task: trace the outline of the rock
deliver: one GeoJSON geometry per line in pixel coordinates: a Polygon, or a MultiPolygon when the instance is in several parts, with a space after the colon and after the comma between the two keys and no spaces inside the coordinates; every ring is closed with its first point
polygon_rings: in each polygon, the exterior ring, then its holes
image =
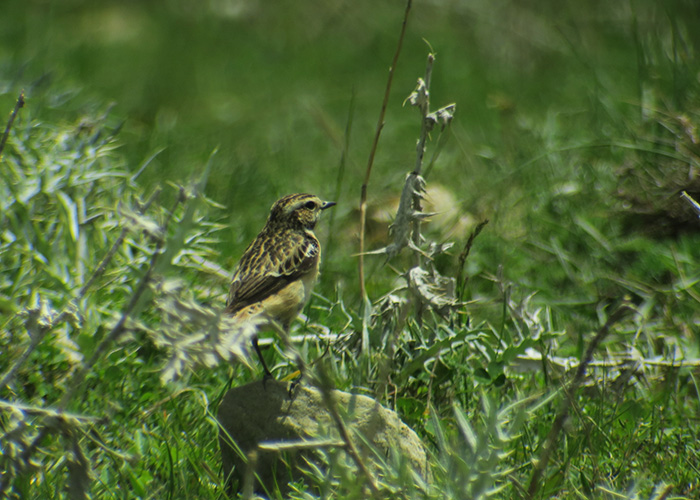
{"type": "MultiPolygon", "coordinates": [[[[321,466],[318,453],[320,449],[337,452],[345,456],[343,462],[356,469],[353,461],[345,454],[344,445],[325,405],[320,390],[303,383],[298,385],[290,395],[288,383],[269,380],[263,385],[262,380],[229,390],[222,400],[218,413],[220,428],[219,438],[224,474],[231,493],[236,482],[242,488],[247,469],[246,462],[230,443],[232,439],[245,457],[253,456],[258,479],[255,483],[255,492],[273,491],[276,484],[284,494],[287,483],[304,477],[299,467],[309,468],[308,462],[321,466]],[[265,443],[262,448],[257,447],[261,443],[265,443]]],[[[342,416],[354,444],[368,469],[376,477],[383,468],[375,453],[364,443],[369,443],[386,463],[395,463],[396,457],[405,460],[414,472],[428,481],[429,474],[425,450],[417,435],[400,420],[395,412],[383,407],[372,398],[340,391],[333,391],[336,406],[342,416]]],[[[354,470],[352,474],[362,480],[361,472],[354,470]]]]}

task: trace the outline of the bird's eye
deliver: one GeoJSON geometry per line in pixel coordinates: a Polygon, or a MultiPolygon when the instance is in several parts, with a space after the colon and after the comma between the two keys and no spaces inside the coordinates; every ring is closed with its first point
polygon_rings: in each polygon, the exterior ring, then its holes
{"type": "Polygon", "coordinates": [[[312,210],[314,210],[317,206],[317,204],[313,201],[308,201],[305,205],[306,208],[312,210]]]}

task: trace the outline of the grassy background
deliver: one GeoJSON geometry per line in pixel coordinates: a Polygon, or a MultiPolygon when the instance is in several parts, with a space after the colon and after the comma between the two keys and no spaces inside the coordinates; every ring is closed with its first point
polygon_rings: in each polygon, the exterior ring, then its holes
{"type": "MultiPolygon", "coordinates": [[[[112,102],[111,120],[125,123],[119,138],[131,171],[159,151],[141,178],[144,183],[187,178],[201,169],[212,150],[219,148],[206,194],[227,207],[232,228],[223,241],[229,266],[259,226],[272,200],[291,191],[312,191],[331,198],[334,192],[349,114],[353,120],[339,197],[341,214],[346,215],[355,207],[388,68],[398,35],[402,3],[336,2],[301,7],[291,2],[268,7],[260,3],[130,2],[10,2],[4,6],[2,107],[10,109],[19,88],[25,88],[31,103],[27,111],[38,118],[73,120],[86,110],[104,110],[112,102]]],[[[698,38],[692,29],[693,4],[678,2],[662,6],[646,1],[615,6],[600,1],[581,9],[576,2],[515,3],[441,2],[436,4],[416,3],[397,74],[370,195],[380,201],[391,195],[413,157],[412,145],[418,132],[414,113],[400,106],[423,71],[427,39],[438,55],[432,89],[436,104],[458,102],[459,109],[449,146],[431,180],[449,186],[459,212],[500,221],[499,214],[508,214],[497,233],[538,230],[540,222],[522,219],[565,183],[577,183],[587,168],[590,177],[613,175],[628,151],[610,149],[609,144],[636,138],[642,107],[681,110],[698,78],[691,57],[698,38]]]]}
{"type": "MultiPolygon", "coordinates": [[[[692,1],[636,2],[414,2],[369,190],[371,247],[386,244],[386,224],[406,172],[412,167],[419,122],[415,110],[401,105],[424,70],[428,42],[438,56],[431,87],[433,107],[456,101],[458,111],[427,182],[442,217],[425,227],[431,240],[456,242],[458,249],[435,263],[444,276],[458,275],[458,254],[478,220],[491,219],[467,260],[467,306],[449,321],[407,322],[391,374],[396,386],[384,397],[433,447],[438,485],[434,497],[465,497],[478,469],[509,498],[523,496],[533,464],[558,408],[554,395],[562,380],[546,369],[516,376],[517,356],[531,346],[548,355],[581,357],[588,341],[619,301],[630,300],[639,313],[619,324],[597,355],[628,354],[666,362],[698,359],[697,218],[677,197],[682,188],[697,197],[699,38],[700,13],[692,1]],[[508,456],[461,455],[466,471],[451,462],[460,436],[440,439],[439,421],[448,433],[458,427],[452,404],[457,402],[485,441],[508,456]],[[435,343],[451,348],[419,370],[410,363],[435,343]],[[517,401],[528,410],[520,419],[495,412],[517,401]],[[436,408],[436,420],[428,418],[427,397],[436,408]]],[[[272,202],[283,194],[307,190],[340,203],[319,228],[326,244],[323,276],[308,317],[340,333],[361,330],[355,251],[360,187],[404,7],[403,2],[334,1],[317,5],[294,2],[50,2],[10,0],[0,8],[0,109],[11,110],[21,88],[27,97],[4,161],[3,221],[8,230],[3,239],[3,352],[3,374],[29,343],[18,313],[42,295],[58,310],[72,297],[119,233],[118,202],[131,203],[157,186],[199,178],[215,148],[205,192],[211,203],[200,203],[191,229],[199,236],[181,245],[229,270],[261,225],[272,202]],[[70,234],[71,209],[86,197],[87,213],[105,217],[94,233],[86,223],[83,240],[70,234]],[[86,192],[81,187],[95,170],[115,177],[86,192]],[[21,196],[38,186],[43,198],[21,196]],[[145,164],[135,182],[124,181],[145,164]]],[[[215,427],[210,417],[226,384],[256,377],[239,367],[195,371],[176,387],[157,382],[163,356],[142,334],[158,322],[158,311],[144,304],[134,339],[111,351],[74,411],[95,416],[110,415],[110,423],[98,430],[111,452],[91,442],[88,446],[97,496],[158,498],[184,491],[192,497],[218,496],[215,427]]],[[[623,384],[620,373],[600,370],[591,386],[574,398],[572,417],[539,495],[572,498],[619,494],[649,498],[669,484],[673,495],[698,496],[697,368],[646,369],[623,384]]],[[[150,241],[142,235],[129,241],[100,285],[81,306],[93,322],[61,329],[78,344],[69,348],[88,355],[126,302],[148,259],[150,241]]],[[[42,344],[2,398],[39,405],[55,405],[74,366],[59,335],[42,344]]],[[[357,359],[339,347],[334,374],[340,387],[376,388],[385,339],[381,322],[373,324],[374,350],[357,359]]],[[[62,448],[59,439],[42,456],[43,471],[18,483],[16,491],[51,497],[63,489],[62,448]]],[[[224,298],[226,282],[197,268],[177,265],[162,272],[185,275],[198,299],[217,306],[224,298]]],[[[374,302],[393,287],[395,274],[378,259],[368,260],[368,293],[374,302]]],[[[166,188],[154,218],[161,223],[177,192],[166,188]]],[[[391,264],[405,271],[410,260],[404,255],[391,264]]]]}

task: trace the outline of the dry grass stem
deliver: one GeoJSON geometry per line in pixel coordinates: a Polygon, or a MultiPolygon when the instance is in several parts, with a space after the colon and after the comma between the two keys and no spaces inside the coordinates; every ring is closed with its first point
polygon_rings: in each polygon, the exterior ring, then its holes
{"type": "Polygon", "coordinates": [[[8,120],[4,133],[0,142],[0,157],[3,151],[11,129],[18,113],[21,108],[24,107],[25,102],[24,97],[24,93],[22,90],[19,95],[14,108],[8,120]]]}
{"type": "Polygon", "coordinates": [[[541,484],[541,480],[550,458],[567,419],[574,395],[583,382],[588,366],[591,362],[593,354],[601,343],[608,335],[612,326],[618,322],[633,310],[624,304],[613,313],[599,330],[589,344],[569,386],[565,388],[566,397],[562,401],[561,407],[543,444],[541,454],[535,465],[527,491],[526,498],[534,499],[541,484]]]}
{"type": "Polygon", "coordinates": [[[384,119],[392,85],[394,73],[402,47],[403,41],[412,4],[412,0],[407,0],[404,16],[396,50],[389,71],[388,79],[371,149],[368,160],[364,181],[361,188],[360,209],[360,229],[359,262],[358,266],[359,276],[360,293],[362,297],[366,297],[366,290],[364,272],[364,259],[365,237],[367,198],[367,191],[378,143],[384,124],[384,119]]]}

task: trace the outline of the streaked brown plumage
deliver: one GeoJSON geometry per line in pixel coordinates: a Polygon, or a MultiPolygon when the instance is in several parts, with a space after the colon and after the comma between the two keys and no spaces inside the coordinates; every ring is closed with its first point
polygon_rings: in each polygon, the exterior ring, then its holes
{"type": "MultiPolygon", "coordinates": [[[[334,205],[334,202],[325,202],[316,196],[302,193],[285,196],[273,204],[265,226],[245,251],[234,272],[227,301],[226,312],[241,321],[255,318],[259,329],[276,324],[286,331],[295,317],[299,314],[309,299],[318,275],[321,252],[321,246],[313,231],[322,211],[334,205]]],[[[253,343],[268,377],[270,373],[260,353],[256,336],[253,343]]]]}

